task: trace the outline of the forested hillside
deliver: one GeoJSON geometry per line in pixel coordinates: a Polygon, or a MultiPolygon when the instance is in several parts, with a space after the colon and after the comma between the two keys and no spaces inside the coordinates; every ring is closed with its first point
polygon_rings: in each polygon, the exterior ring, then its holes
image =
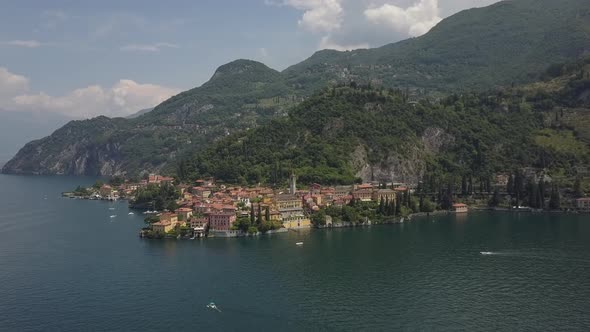
{"type": "Polygon", "coordinates": [[[315,182],[332,184],[371,180],[382,181],[403,181],[445,183],[450,179],[474,178],[487,183],[498,173],[509,173],[518,168],[531,167],[549,170],[552,174],[574,177],[581,166],[588,165],[590,161],[590,58],[570,65],[555,66],[545,73],[546,80],[528,85],[492,90],[480,93],[454,94],[440,100],[425,99],[418,102],[411,102],[404,91],[351,85],[328,88],[310,98],[292,110],[287,118],[277,119],[266,125],[246,132],[232,135],[213,145],[206,151],[180,163],[178,174],[187,179],[208,175],[233,183],[257,183],[284,184],[290,172],[295,172],[303,183],[315,182]]]}
{"type": "MultiPolygon", "coordinates": [[[[279,72],[255,61],[238,60],[218,68],[211,80],[200,87],[189,90],[167,100],[153,110],[133,119],[109,119],[104,117],[83,121],[71,122],[48,137],[28,143],[2,170],[6,173],[51,174],[116,175],[152,172],[173,173],[179,160],[203,150],[212,143],[230,134],[257,127],[277,118],[279,126],[289,110],[311,96],[304,107],[331,114],[332,108],[343,106],[338,117],[345,127],[367,119],[355,117],[354,109],[376,103],[385,109],[384,119],[376,118],[399,131],[399,137],[383,139],[384,147],[371,147],[375,152],[357,148],[354,160],[360,164],[362,178],[379,171],[373,165],[382,155],[379,151],[394,146],[401,153],[423,153],[421,149],[411,150],[424,134],[427,140],[438,131],[417,132],[418,127],[425,130],[432,126],[444,126],[419,117],[431,116],[430,112],[445,112],[457,102],[467,107],[488,103],[486,98],[475,92],[497,87],[534,82],[550,64],[571,61],[590,51],[590,7],[587,0],[513,0],[500,2],[489,7],[464,11],[445,19],[425,35],[374,49],[347,52],[321,51],[301,63],[279,72]],[[344,100],[329,100],[326,94],[312,96],[326,87],[336,95],[345,96],[344,100]],[[371,87],[371,93],[348,87],[352,83],[371,87]],[[452,94],[462,97],[447,97],[444,102],[433,104],[433,98],[452,94]],[[407,103],[425,96],[431,99],[410,107],[407,103]],[[395,142],[412,142],[402,150],[395,142]],[[403,121],[386,122],[390,118],[400,117],[403,121]]],[[[401,163],[409,177],[416,164],[403,164],[401,159],[384,163],[401,163]]],[[[334,178],[349,179],[359,174],[351,171],[334,174],[334,178]]],[[[518,106],[517,102],[503,96],[495,103],[506,103],[512,109],[518,106]]],[[[494,110],[498,107],[491,100],[480,112],[494,110]]],[[[338,131],[340,124],[333,122],[339,139],[351,140],[338,131]]],[[[362,139],[379,140],[384,133],[378,133],[362,139]]],[[[385,128],[368,125],[377,132],[385,128]]],[[[542,137],[536,143],[547,144],[542,137]]],[[[509,117],[496,120],[512,121],[509,117]]],[[[470,113],[458,116],[474,116],[470,113]]],[[[565,113],[562,121],[568,121],[565,113]]]]}

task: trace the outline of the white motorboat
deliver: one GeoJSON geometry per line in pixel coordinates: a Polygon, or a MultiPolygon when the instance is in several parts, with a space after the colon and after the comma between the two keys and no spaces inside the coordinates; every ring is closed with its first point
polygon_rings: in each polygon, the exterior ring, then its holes
{"type": "Polygon", "coordinates": [[[216,305],[214,302],[209,303],[206,307],[209,309],[215,310],[219,312],[221,312],[221,311],[216,305]]]}
{"type": "Polygon", "coordinates": [[[111,215],[110,218],[115,218],[117,216],[115,215],[111,215]]]}
{"type": "Polygon", "coordinates": [[[480,252],[481,255],[493,255],[493,252],[480,252]]]}
{"type": "Polygon", "coordinates": [[[301,242],[297,242],[296,244],[297,246],[301,246],[305,243],[301,242]]]}

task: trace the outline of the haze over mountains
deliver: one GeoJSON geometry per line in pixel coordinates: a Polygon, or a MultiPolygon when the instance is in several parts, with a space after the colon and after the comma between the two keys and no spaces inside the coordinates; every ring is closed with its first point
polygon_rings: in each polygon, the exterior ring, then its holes
{"type": "Polygon", "coordinates": [[[2,118],[0,122],[0,164],[3,164],[12,158],[24,144],[35,139],[39,139],[51,134],[55,130],[72,120],[72,118],[56,113],[40,112],[12,111],[0,110],[0,114],[2,118]]]}
{"type": "Polygon", "coordinates": [[[550,64],[574,61],[590,51],[590,8],[586,0],[515,0],[501,2],[485,8],[467,10],[447,18],[425,35],[379,48],[346,52],[320,51],[308,59],[281,72],[274,71],[261,63],[247,60],[238,60],[220,67],[209,81],[202,86],[179,94],[162,103],[151,112],[133,119],[111,119],[104,117],[70,123],[46,138],[28,143],[2,170],[10,173],[102,175],[133,174],[145,171],[174,171],[179,160],[203,150],[212,143],[230,134],[262,126],[274,119],[286,116],[289,110],[325,87],[353,82],[357,85],[406,90],[414,97],[441,95],[451,92],[480,90],[536,81],[550,64]]]}

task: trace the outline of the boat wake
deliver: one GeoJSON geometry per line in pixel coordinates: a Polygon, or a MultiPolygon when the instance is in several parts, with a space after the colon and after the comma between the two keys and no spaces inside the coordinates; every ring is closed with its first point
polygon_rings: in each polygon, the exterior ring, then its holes
{"type": "Polygon", "coordinates": [[[574,257],[570,255],[565,255],[558,253],[553,252],[549,253],[545,252],[513,251],[498,251],[494,252],[488,251],[481,251],[479,255],[490,256],[500,256],[508,258],[522,259],[535,260],[542,260],[557,261],[574,263],[590,264],[590,260],[584,258],[578,257],[574,257]]]}

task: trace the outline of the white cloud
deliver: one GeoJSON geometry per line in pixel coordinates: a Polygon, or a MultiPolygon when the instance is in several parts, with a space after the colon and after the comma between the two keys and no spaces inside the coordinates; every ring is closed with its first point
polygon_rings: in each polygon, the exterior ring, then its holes
{"type": "Polygon", "coordinates": [[[28,87],[29,81],[26,77],[9,72],[6,68],[0,66],[0,107],[6,107],[10,104],[9,100],[14,96],[27,92],[29,88],[28,87]]]}
{"type": "Polygon", "coordinates": [[[341,4],[342,0],[284,0],[281,2],[265,0],[267,4],[289,6],[304,11],[303,15],[298,22],[300,26],[312,32],[328,32],[339,29],[341,27],[343,11],[341,4]]]}
{"type": "Polygon", "coordinates": [[[367,43],[356,44],[342,45],[337,43],[332,40],[330,35],[327,35],[321,39],[319,46],[320,49],[329,49],[341,51],[346,51],[358,49],[365,49],[369,48],[369,44],[367,43]]]}
{"type": "Polygon", "coordinates": [[[154,44],[131,44],[123,46],[119,49],[122,51],[128,51],[151,52],[158,52],[162,50],[160,49],[167,48],[178,48],[179,46],[175,44],[169,43],[156,43],[154,44]]]}
{"type": "Polygon", "coordinates": [[[374,24],[389,26],[393,31],[404,33],[411,37],[415,37],[424,34],[442,20],[439,13],[438,0],[419,0],[417,3],[405,9],[395,5],[389,4],[383,4],[382,6],[367,9],[364,13],[368,21],[374,24]]]}
{"type": "Polygon", "coordinates": [[[298,22],[300,27],[315,34],[318,42],[318,49],[327,48],[341,50],[346,50],[370,47],[375,47],[422,35],[427,32],[444,18],[464,9],[489,5],[500,0],[355,0],[265,0],[266,5],[287,6],[303,12],[298,22]]]}
{"type": "Polygon", "coordinates": [[[94,85],[74,90],[62,96],[51,96],[44,92],[30,93],[28,85],[29,81],[26,77],[9,72],[6,68],[0,67],[0,107],[11,110],[40,111],[53,112],[81,118],[103,115],[114,117],[119,116],[125,116],[146,108],[153,107],[181,91],[177,89],[151,84],[141,84],[131,80],[122,79],[108,89],[98,85],[94,85]]]}
{"type": "Polygon", "coordinates": [[[0,42],[1,45],[13,46],[16,47],[35,48],[39,47],[43,45],[44,44],[40,42],[35,40],[11,40],[13,41],[8,41],[0,42]]]}

